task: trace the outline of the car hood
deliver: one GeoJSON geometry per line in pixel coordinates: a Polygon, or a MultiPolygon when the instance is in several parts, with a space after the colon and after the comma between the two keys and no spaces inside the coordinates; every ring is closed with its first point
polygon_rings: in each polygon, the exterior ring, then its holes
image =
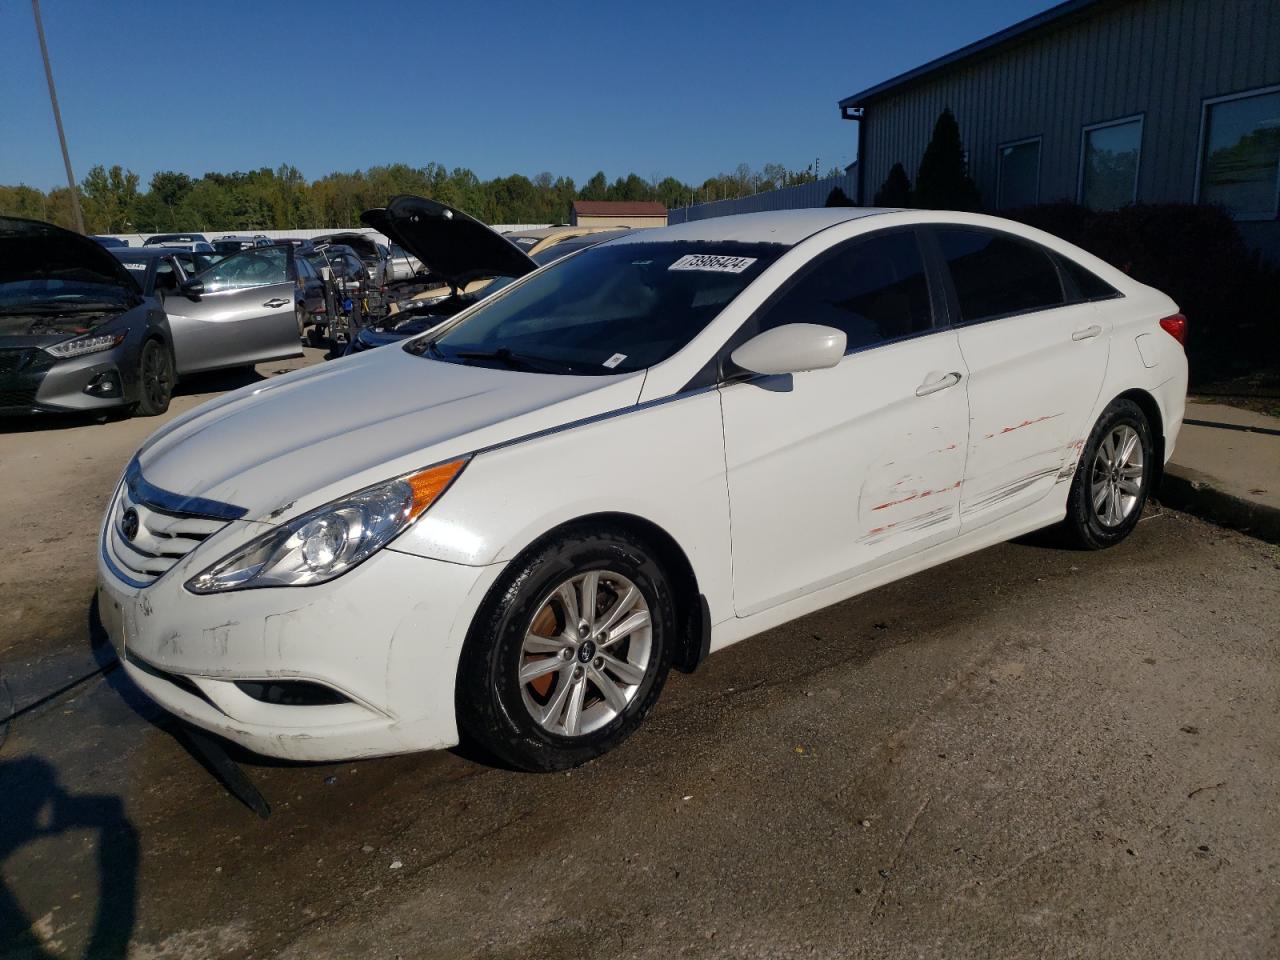
{"type": "Polygon", "coordinates": [[[325,244],[345,245],[351,248],[362,261],[381,259],[380,252],[374,239],[367,234],[356,232],[341,232],[311,238],[316,245],[325,244]]]}
{"type": "Polygon", "coordinates": [[[0,216],[0,284],[40,278],[59,279],[77,282],[108,285],[120,289],[132,302],[142,294],[136,281],[110,251],[89,238],[42,221],[0,216]]]}
{"type": "Polygon", "coordinates": [[[514,244],[479,221],[446,205],[419,196],[397,196],[386,207],[368,210],[361,214],[362,222],[379,230],[421,262],[426,269],[451,285],[459,287],[474,279],[497,276],[520,277],[538,268],[537,264],[514,244]]]}
{"type": "Polygon", "coordinates": [[[588,417],[632,406],[637,402],[644,373],[604,377],[561,376],[476,367],[428,359],[394,348],[365,352],[240,389],[188,413],[155,434],[137,454],[141,471],[148,483],[184,497],[201,497],[246,508],[246,519],[274,521],[314,507],[345,494],[416,469],[588,417]]]}

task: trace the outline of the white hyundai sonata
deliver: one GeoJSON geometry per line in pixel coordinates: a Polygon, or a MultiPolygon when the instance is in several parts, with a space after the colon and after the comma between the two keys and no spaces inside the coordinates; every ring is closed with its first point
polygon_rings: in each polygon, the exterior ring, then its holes
{"type": "MultiPolygon", "coordinates": [[[[1115,545],[1132,531],[1181,427],[1186,383],[1185,322],[1170,299],[1068,243],[1016,223],[976,214],[843,208],[752,214],[635,232],[539,269],[421,337],[235,391],[166,425],[137,452],[114,495],[101,530],[99,611],[131,678],[173,714],[263,754],[316,761],[446,747],[466,737],[508,763],[534,770],[567,768],[607,751],[633,731],[657,699],[670,667],[691,670],[711,651],[935,564],[1055,523],[1087,549],[1115,545]]],[[[385,210],[401,233],[462,257],[484,228],[448,207],[405,196],[385,210]]]]}

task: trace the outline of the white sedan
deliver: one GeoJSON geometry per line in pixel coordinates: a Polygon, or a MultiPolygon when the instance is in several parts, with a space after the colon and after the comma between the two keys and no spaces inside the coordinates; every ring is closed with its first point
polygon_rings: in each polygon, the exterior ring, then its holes
{"type": "MultiPolygon", "coordinates": [[[[671,667],[691,671],[709,652],[951,558],[1057,523],[1083,548],[1110,547],[1132,532],[1181,426],[1186,384],[1185,321],[1170,298],[1052,235],[994,217],[945,212],[815,209],[713,219],[630,234],[538,270],[406,346],[372,351],[232,392],[166,425],[138,451],[110,504],[101,532],[99,611],[131,678],[173,714],[263,754],[315,761],[447,747],[465,737],[510,764],[533,770],[563,769],[601,754],[631,734],[655,702],[671,667]]],[[[387,212],[411,226],[459,215],[422,198],[397,198],[387,212]]]]}

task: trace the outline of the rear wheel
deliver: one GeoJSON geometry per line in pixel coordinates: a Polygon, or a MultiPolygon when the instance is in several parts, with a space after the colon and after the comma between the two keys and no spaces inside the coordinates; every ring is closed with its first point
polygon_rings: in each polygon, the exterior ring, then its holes
{"type": "Polygon", "coordinates": [[[139,362],[139,380],[140,396],[132,411],[136,416],[157,416],[167,411],[176,381],[172,355],[167,347],[159,340],[151,339],[144,342],[139,362]]]}
{"type": "Polygon", "coordinates": [[[1084,549],[1102,549],[1119,543],[1137,526],[1155,471],[1154,448],[1149,421],[1141,408],[1130,400],[1113,401],[1100,417],[1083,449],[1069,495],[1065,528],[1072,540],[1084,549]]]}
{"type": "Polygon", "coordinates": [[[549,539],[516,562],[490,594],[472,626],[459,670],[457,708],[460,725],[471,739],[510,765],[529,770],[558,770],[581,764],[621,743],[638,726],[659,695],[670,666],[674,636],[673,600],[667,579],[642,542],[623,531],[570,530],[549,539]]]}

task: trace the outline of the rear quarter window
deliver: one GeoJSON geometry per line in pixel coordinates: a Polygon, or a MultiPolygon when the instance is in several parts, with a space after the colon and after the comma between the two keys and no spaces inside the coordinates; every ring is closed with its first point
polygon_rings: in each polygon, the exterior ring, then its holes
{"type": "Polygon", "coordinates": [[[1121,296],[1118,290],[1084,267],[1069,258],[1060,256],[1058,261],[1074,286],[1079,299],[1086,301],[1102,300],[1121,296]]]}

